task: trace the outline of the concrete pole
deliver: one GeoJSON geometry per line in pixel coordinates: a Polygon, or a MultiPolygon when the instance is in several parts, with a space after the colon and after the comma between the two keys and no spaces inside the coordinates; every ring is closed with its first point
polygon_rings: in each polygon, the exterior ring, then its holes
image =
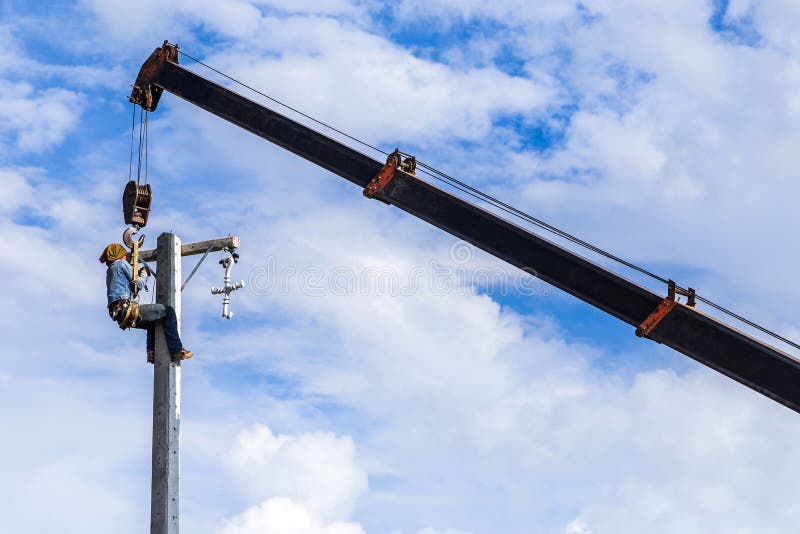
{"type": "MultiPolygon", "coordinates": [[[[172,362],[165,340],[163,327],[160,323],[156,326],[155,338],[152,456],[151,521],[150,534],[179,534],[179,449],[181,361],[172,362]]],[[[181,307],[181,242],[179,237],[170,233],[163,233],[157,239],[157,286],[156,299],[158,303],[171,305],[175,309],[180,329],[181,307]]]]}

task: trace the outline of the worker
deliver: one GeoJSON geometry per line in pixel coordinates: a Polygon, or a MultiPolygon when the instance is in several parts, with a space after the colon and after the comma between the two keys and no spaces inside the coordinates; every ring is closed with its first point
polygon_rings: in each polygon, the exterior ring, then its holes
{"type": "Polygon", "coordinates": [[[172,306],[161,304],[138,304],[134,299],[133,295],[146,288],[146,282],[150,272],[149,266],[143,265],[139,271],[139,279],[134,285],[133,278],[133,268],[129,262],[127,252],[122,244],[112,243],[105,248],[98,261],[107,265],[106,282],[109,317],[118,322],[121,328],[139,328],[147,330],[147,361],[153,364],[155,348],[155,323],[162,321],[167,346],[173,361],[184,360],[193,357],[193,352],[183,347],[178,331],[177,318],[172,306]]]}

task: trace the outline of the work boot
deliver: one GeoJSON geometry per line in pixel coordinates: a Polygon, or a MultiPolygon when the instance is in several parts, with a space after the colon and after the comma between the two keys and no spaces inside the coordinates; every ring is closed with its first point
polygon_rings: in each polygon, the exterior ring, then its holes
{"type": "Polygon", "coordinates": [[[193,355],[192,351],[186,349],[182,349],[181,351],[177,353],[173,353],[172,356],[173,361],[177,361],[190,359],[193,355]]]}
{"type": "Polygon", "coordinates": [[[148,350],[147,353],[147,363],[149,363],[153,364],[155,360],[155,355],[153,350],[148,350]]]}

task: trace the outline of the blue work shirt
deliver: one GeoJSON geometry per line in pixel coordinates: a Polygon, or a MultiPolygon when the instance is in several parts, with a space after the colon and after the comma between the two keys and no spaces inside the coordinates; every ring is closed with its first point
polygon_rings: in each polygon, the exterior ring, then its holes
{"type": "MultiPolygon", "coordinates": [[[[113,262],[107,269],[106,280],[108,304],[123,299],[131,299],[131,295],[133,290],[133,269],[126,259],[121,259],[113,262]]],[[[146,278],[141,277],[135,286],[140,290],[146,288],[146,278]]]]}

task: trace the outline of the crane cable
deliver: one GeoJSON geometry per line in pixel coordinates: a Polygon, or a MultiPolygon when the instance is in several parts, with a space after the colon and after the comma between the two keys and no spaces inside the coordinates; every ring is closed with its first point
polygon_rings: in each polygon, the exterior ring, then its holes
{"type": "Polygon", "coordinates": [[[136,112],[138,106],[139,108],[139,129],[138,150],[137,173],[136,180],[137,186],[141,184],[143,161],[144,163],[144,183],[148,184],[148,120],[149,112],[133,103],[132,108],[131,136],[130,147],[129,174],[128,181],[133,181],[132,165],[134,154],[134,141],[136,129],[136,112]]]}
{"type": "MultiPolygon", "coordinates": [[[[438,170],[432,166],[417,160],[417,165],[423,173],[485,203],[489,204],[506,213],[525,221],[575,244],[636,271],[661,283],[668,284],[669,280],[635,264],[608,252],[537,218],[438,170]]],[[[224,73],[179,49],[180,54],[238,85],[243,87],[317,124],[335,132],[357,143],[388,157],[388,152],[353,136],[268,95],[261,91],[224,73]]],[[[696,293],[697,300],[751,327],[796,349],[800,350],[799,344],[744,317],[696,293]]],[[[406,157],[411,154],[399,152],[406,157]]],[[[686,289],[677,285],[678,289],[686,289]]]]}
{"type": "Polygon", "coordinates": [[[143,162],[144,164],[144,183],[147,184],[148,178],[148,119],[149,113],[141,107],[140,109],[139,124],[139,141],[138,158],[137,181],[137,185],[141,184],[143,162]]]}
{"type": "Polygon", "coordinates": [[[131,132],[130,151],[129,172],[128,181],[132,181],[132,165],[134,149],[134,139],[135,127],[136,109],[137,105],[134,103],[132,103],[132,113],[131,132]]]}

